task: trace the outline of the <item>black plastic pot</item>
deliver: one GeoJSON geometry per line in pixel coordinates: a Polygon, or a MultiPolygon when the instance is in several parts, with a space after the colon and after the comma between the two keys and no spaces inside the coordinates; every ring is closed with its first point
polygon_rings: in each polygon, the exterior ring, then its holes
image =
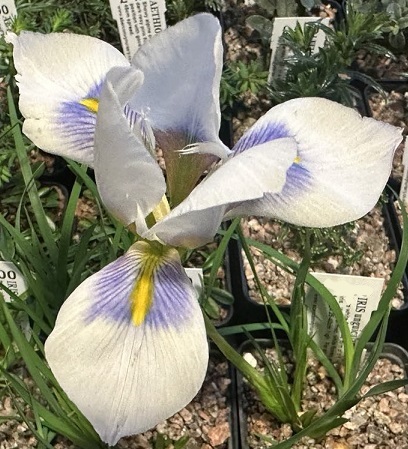
{"type": "MultiPolygon", "coordinates": [[[[237,371],[237,387],[238,409],[239,426],[240,446],[241,449],[249,449],[247,441],[248,432],[247,419],[247,415],[244,409],[243,399],[244,397],[244,380],[241,373],[237,371]]],[[[408,352],[400,346],[392,343],[385,343],[383,350],[380,357],[389,359],[393,363],[400,365],[404,369],[406,377],[408,377],[408,352]]],[[[253,351],[254,348],[251,342],[247,340],[241,346],[239,350],[241,354],[248,351],[253,351]]],[[[262,348],[269,348],[274,346],[273,341],[265,339],[258,339],[257,341],[262,348]]],[[[278,343],[287,348],[288,344],[284,341],[278,343]]],[[[369,349],[373,344],[369,344],[366,349],[369,349]]],[[[405,387],[407,394],[408,392],[408,386],[405,387]]]]}
{"type": "Polygon", "coordinates": [[[72,171],[68,167],[66,162],[63,158],[58,156],[54,156],[54,162],[53,166],[52,171],[45,170],[43,174],[41,175],[40,180],[42,183],[51,184],[57,184],[62,185],[70,192],[73,186],[76,177],[72,171]]]}
{"type": "MultiPolygon", "coordinates": [[[[392,309],[390,313],[387,331],[386,340],[389,342],[395,343],[403,347],[408,350],[408,266],[406,272],[402,280],[404,295],[404,303],[402,307],[398,309],[392,309]]],[[[390,242],[398,257],[402,242],[402,231],[397,211],[395,205],[396,197],[391,193],[388,200],[384,208],[384,213],[387,219],[388,227],[387,229],[390,242]]],[[[395,191],[399,191],[398,183],[394,183],[392,184],[395,191]]]]}

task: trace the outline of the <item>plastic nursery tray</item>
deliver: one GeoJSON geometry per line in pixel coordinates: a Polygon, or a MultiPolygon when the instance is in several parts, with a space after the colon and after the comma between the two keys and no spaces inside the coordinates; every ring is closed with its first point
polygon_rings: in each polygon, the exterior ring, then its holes
{"type": "MultiPolygon", "coordinates": [[[[242,374],[237,371],[236,381],[237,395],[238,400],[237,404],[238,410],[238,423],[239,425],[240,449],[250,449],[247,440],[248,432],[247,415],[244,409],[242,400],[244,397],[244,380],[242,374]]],[[[400,365],[405,370],[405,377],[408,377],[408,351],[396,344],[390,343],[385,343],[382,351],[380,357],[389,359],[393,363],[400,365]]],[[[241,355],[246,351],[253,351],[254,347],[251,342],[251,341],[247,340],[240,346],[239,351],[241,355]]],[[[258,344],[263,348],[273,347],[274,345],[272,340],[268,339],[257,339],[258,344]]],[[[279,344],[288,349],[289,346],[287,341],[279,341],[279,344]]],[[[372,342],[367,345],[368,351],[372,346],[372,342]]],[[[408,386],[404,386],[407,393],[408,393],[408,386]]]]}
{"type": "MultiPolygon", "coordinates": [[[[408,350],[408,268],[406,268],[404,276],[402,280],[404,297],[404,304],[398,309],[391,309],[386,336],[386,341],[398,344],[408,350]]],[[[386,229],[390,242],[391,247],[395,250],[398,257],[402,242],[402,231],[397,211],[395,205],[396,198],[392,192],[390,192],[387,202],[384,207],[384,212],[387,225],[386,229]]],[[[399,183],[390,179],[389,184],[395,192],[399,192],[399,183]]]]}

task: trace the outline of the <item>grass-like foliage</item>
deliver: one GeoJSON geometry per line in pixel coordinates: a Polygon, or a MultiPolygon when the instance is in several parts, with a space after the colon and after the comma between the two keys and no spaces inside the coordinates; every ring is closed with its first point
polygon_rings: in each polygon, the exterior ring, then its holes
{"type": "Polygon", "coordinates": [[[207,319],[207,329],[210,336],[222,352],[242,373],[257,392],[266,409],[280,421],[290,423],[295,433],[291,438],[273,446],[280,449],[288,449],[305,435],[319,440],[331,429],[340,425],[347,421],[343,416],[344,412],[354,406],[362,399],[400,387],[408,383],[408,379],[385,382],[369,390],[365,395],[361,395],[360,390],[379,357],[384,344],[391,303],[404,273],[408,258],[408,216],[403,207],[404,230],[402,247],[391,278],[382,296],[377,309],[373,314],[357,340],[353,340],[348,324],[337,301],[327,288],[309,273],[312,252],[310,243],[311,231],[305,231],[304,257],[300,265],[271,247],[245,237],[239,229],[237,235],[249,261],[259,290],[262,295],[268,316],[271,309],[279,323],[261,323],[224,329],[220,332],[226,335],[244,331],[253,343],[265,367],[264,372],[260,373],[247,362],[237,351],[232,348],[207,319]],[[340,333],[344,351],[341,366],[332,362],[308,334],[305,301],[305,290],[307,285],[313,288],[323,299],[335,318],[340,333]],[[261,283],[257,275],[250,251],[251,246],[257,248],[271,261],[282,269],[296,276],[289,318],[278,308],[261,283]],[[318,416],[315,409],[301,410],[301,402],[305,376],[308,350],[320,361],[333,381],[337,392],[337,399],[334,405],[323,414],[318,416]],[[272,362],[267,359],[263,348],[251,337],[250,330],[270,329],[277,355],[277,362],[272,362]],[[286,332],[295,362],[295,372],[290,380],[282,355],[282,350],[275,334],[276,328],[286,332]],[[367,343],[374,341],[367,357],[363,357],[367,343]]]}

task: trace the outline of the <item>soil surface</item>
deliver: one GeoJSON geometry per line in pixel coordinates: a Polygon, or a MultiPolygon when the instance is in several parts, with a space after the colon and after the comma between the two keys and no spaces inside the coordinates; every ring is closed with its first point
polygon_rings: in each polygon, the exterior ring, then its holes
{"type": "MultiPolygon", "coordinates": [[[[159,433],[176,441],[186,434],[190,437],[184,449],[227,449],[229,439],[231,435],[230,424],[229,387],[231,382],[227,362],[222,360],[219,355],[211,355],[206,377],[203,386],[192,402],[175,415],[164,422],[159,424],[152,430],[139,435],[121,439],[118,443],[117,449],[152,449],[159,433]]],[[[38,443],[26,424],[20,420],[10,419],[0,423],[0,449],[27,449],[36,448],[38,443]]],[[[0,421],[5,416],[17,416],[17,409],[11,398],[5,394],[0,401],[0,421]]],[[[77,449],[74,445],[59,436],[53,443],[55,449],[77,449]]],[[[25,376],[24,382],[29,383],[35,388],[31,379],[25,376]]]]}
{"type": "MultiPolygon", "coordinates": [[[[408,449],[408,397],[407,390],[402,387],[396,390],[365,399],[349,410],[344,415],[349,421],[343,425],[330,431],[325,439],[318,442],[310,438],[306,437],[292,447],[296,449],[408,449]]],[[[268,413],[253,391],[248,385],[244,384],[243,406],[245,421],[247,423],[246,440],[249,449],[264,449],[272,446],[264,441],[260,435],[280,441],[287,439],[293,434],[289,424],[280,424],[268,413]]],[[[306,383],[302,405],[303,411],[313,408],[321,414],[335,402],[335,390],[333,382],[327,377],[326,371],[315,359],[309,359],[308,364],[306,383]]],[[[386,358],[380,358],[360,391],[364,395],[371,387],[386,381],[403,378],[406,374],[403,367],[386,358]]],[[[293,371],[293,360],[290,353],[284,356],[289,372],[293,371]]],[[[267,358],[276,359],[276,350],[266,349],[267,358]]],[[[262,362],[256,354],[257,366],[262,370],[262,362]]]]}

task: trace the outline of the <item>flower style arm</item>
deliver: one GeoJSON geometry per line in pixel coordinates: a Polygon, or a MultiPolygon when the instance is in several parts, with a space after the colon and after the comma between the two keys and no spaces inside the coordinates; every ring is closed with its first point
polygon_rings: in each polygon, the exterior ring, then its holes
{"type": "Polygon", "coordinates": [[[138,232],[144,228],[144,219],[155,207],[161,200],[166,190],[166,185],[161,169],[140,138],[137,124],[133,127],[124,113],[129,91],[137,91],[143,83],[143,73],[131,67],[113,68],[108,74],[100,96],[100,102],[96,125],[95,140],[95,155],[94,166],[96,181],[101,198],[106,208],[126,226],[135,223],[138,232]]]}
{"type": "Polygon", "coordinates": [[[157,237],[168,244],[193,248],[204,244],[212,240],[220,225],[229,206],[262,197],[265,191],[280,192],[286,182],[286,172],[293,162],[296,155],[296,142],[291,138],[284,138],[271,143],[256,146],[249,151],[228,160],[199,184],[187,198],[167,216],[155,225],[143,236],[149,238],[157,237]]]}

